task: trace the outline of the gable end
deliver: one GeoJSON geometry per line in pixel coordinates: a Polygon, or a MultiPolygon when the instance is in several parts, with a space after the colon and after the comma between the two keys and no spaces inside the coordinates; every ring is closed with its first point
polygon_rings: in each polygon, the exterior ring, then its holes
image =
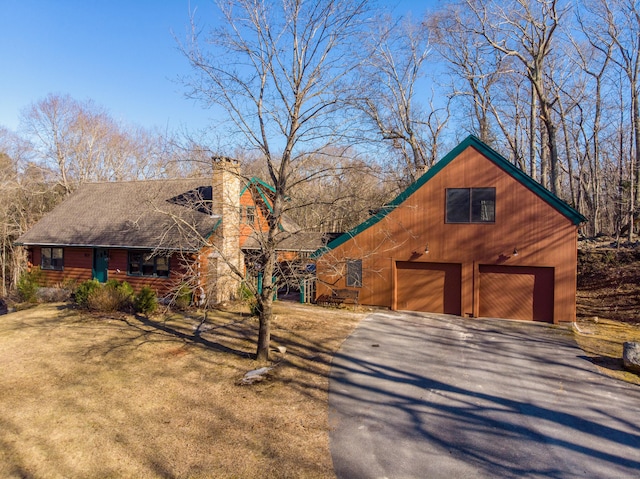
{"type": "Polygon", "coordinates": [[[467,147],[472,147],[524,186],[546,202],[556,210],[571,221],[575,226],[587,220],[583,215],[553,194],[475,136],[470,135],[454,148],[450,152],[388,204],[381,208],[379,212],[352,229],[332,241],[324,247],[316,251],[311,257],[315,259],[329,251],[338,247],[380,221],[407,199],[463,152],[467,147]]]}

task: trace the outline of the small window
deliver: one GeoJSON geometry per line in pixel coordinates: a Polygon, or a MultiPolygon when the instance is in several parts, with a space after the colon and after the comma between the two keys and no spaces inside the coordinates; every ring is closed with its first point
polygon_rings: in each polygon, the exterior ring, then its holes
{"type": "Polygon", "coordinates": [[[150,254],[143,254],[142,271],[142,276],[153,276],[155,269],[155,258],[150,254]]]}
{"type": "Polygon", "coordinates": [[[41,268],[47,270],[63,270],[64,263],[63,252],[63,248],[42,247],[41,250],[41,268]]]}
{"type": "Polygon", "coordinates": [[[142,273],[141,265],[142,261],[142,253],[133,252],[129,252],[128,261],[128,274],[133,275],[141,275],[142,273]]]}
{"type": "Polygon", "coordinates": [[[169,276],[169,258],[165,256],[160,256],[156,258],[156,272],[157,276],[162,276],[166,277],[169,276]]]}
{"type": "Polygon", "coordinates": [[[151,253],[135,252],[128,252],[128,274],[134,276],[154,276],[169,277],[169,258],[166,256],[155,256],[151,253]]]}
{"type": "Polygon", "coordinates": [[[247,224],[252,225],[255,223],[255,207],[249,206],[246,207],[246,212],[245,221],[247,224]]]}
{"type": "Polygon", "coordinates": [[[446,190],[446,223],[495,223],[495,188],[454,188],[446,190]]]}
{"type": "Polygon", "coordinates": [[[351,287],[362,287],[362,260],[349,260],[346,264],[346,286],[351,287]]]}

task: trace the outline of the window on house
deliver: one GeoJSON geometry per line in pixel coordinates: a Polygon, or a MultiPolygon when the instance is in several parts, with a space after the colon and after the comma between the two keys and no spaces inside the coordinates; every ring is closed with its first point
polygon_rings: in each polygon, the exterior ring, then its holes
{"type": "Polygon", "coordinates": [[[163,277],[169,276],[169,258],[166,256],[159,256],[155,258],[156,262],[156,275],[159,276],[165,276],[163,277]]]}
{"type": "Polygon", "coordinates": [[[128,252],[128,274],[134,276],[158,276],[165,277],[169,276],[169,258],[166,256],[155,256],[150,252],[128,252]]]}
{"type": "Polygon", "coordinates": [[[346,264],[346,286],[351,287],[362,287],[362,260],[348,260],[346,264]]]}
{"type": "Polygon", "coordinates": [[[446,223],[491,223],[495,222],[495,188],[454,188],[446,190],[446,223]]]}
{"type": "Polygon", "coordinates": [[[42,247],[41,250],[41,268],[47,270],[63,270],[64,262],[63,248],[55,247],[42,247]]]}
{"type": "Polygon", "coordinates": [[[255,222],[255,207],[250,206],[246,206],[246,213],[245,220],[247,224],[253,225],[255,222]]]}

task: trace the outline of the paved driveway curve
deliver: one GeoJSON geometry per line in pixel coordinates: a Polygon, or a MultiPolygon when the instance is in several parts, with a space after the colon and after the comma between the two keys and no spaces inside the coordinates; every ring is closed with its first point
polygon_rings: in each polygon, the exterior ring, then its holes
{"type": "Polygon", "coordinates": [[[345,342],[333,362],[330,381],[329,410],[331,451],[337,478],[509,478],[532,477],[557,478],[640,478],[640,388],[603,376],[582,354],[573,341],[570,332],[546,325],[502,320],[476,320],[425,313],[378,312],[368,316],[345,342]]]}

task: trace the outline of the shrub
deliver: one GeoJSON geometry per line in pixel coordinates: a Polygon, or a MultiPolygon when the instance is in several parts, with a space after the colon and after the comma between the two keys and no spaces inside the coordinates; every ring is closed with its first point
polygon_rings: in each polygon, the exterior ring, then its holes
{"type": "Polygon", "coordinates": [[[134,303],[135,310],[140,313],[147,315],[153,313],[157,308],[158,303],[157,298],[155,293],[152,289],[147,286],[145,286],[135,298],[134,303]]]}
{"type": "Polygon", "coordinates": [[[253,293],[247,285],[243,282],[240,286],[238,294],[238,296],[241,301],[249,301],[255,298],[253,293]]]}
{"type": "Polygon", "coordinates": [[[104,285],[105,288],[113,290],[112,295],[119,296],[122,303],[120,309],[125,308],[131,305],[134,299],[135,293],[132,286],[126,281],[121,282],[117,280],[113,279],[107,281],[104,285]]]}
{"type": "Polygon", "coordinates": [[[37,302],[37,293],[42,275],[40,269],[36,267],[30,271],[22,274],[17,284],[17,289],[20,300],[26,302],[33,303],[37,302]]]}
{"type": "Polygon", "coordinates": [[[129,284],[125,282],[121,283],[116,280],[110,280],[94,289],[88,294],[86,306],[90,309],[103,312],[124,311],[130,310],[133,296],[133,290],[129,284]]]}
{"type": "Polygon", "coordinates": [[[193,297],[193,293],[187,285],[182,285],[179,289],[175,294],[173,301],[174,306],[181,310],[187,309],[192,303],[193,297]]]}
{"type": "Polygon", "coordinates": [[[255,298],[254,298],[249,301],[249,305],[250,313],[252,316],[259,317],[261,313],[261,308],[258,302],[255,298]]]}
{"type": "Polygon", "coordinates": [[[101,286],[100,282],[94,279],[82,282],[78,287],[75,292],[75,302],[79,305],[83,307],[88,307],[88,299],[91,293],[97,289],[101,286]]]}

